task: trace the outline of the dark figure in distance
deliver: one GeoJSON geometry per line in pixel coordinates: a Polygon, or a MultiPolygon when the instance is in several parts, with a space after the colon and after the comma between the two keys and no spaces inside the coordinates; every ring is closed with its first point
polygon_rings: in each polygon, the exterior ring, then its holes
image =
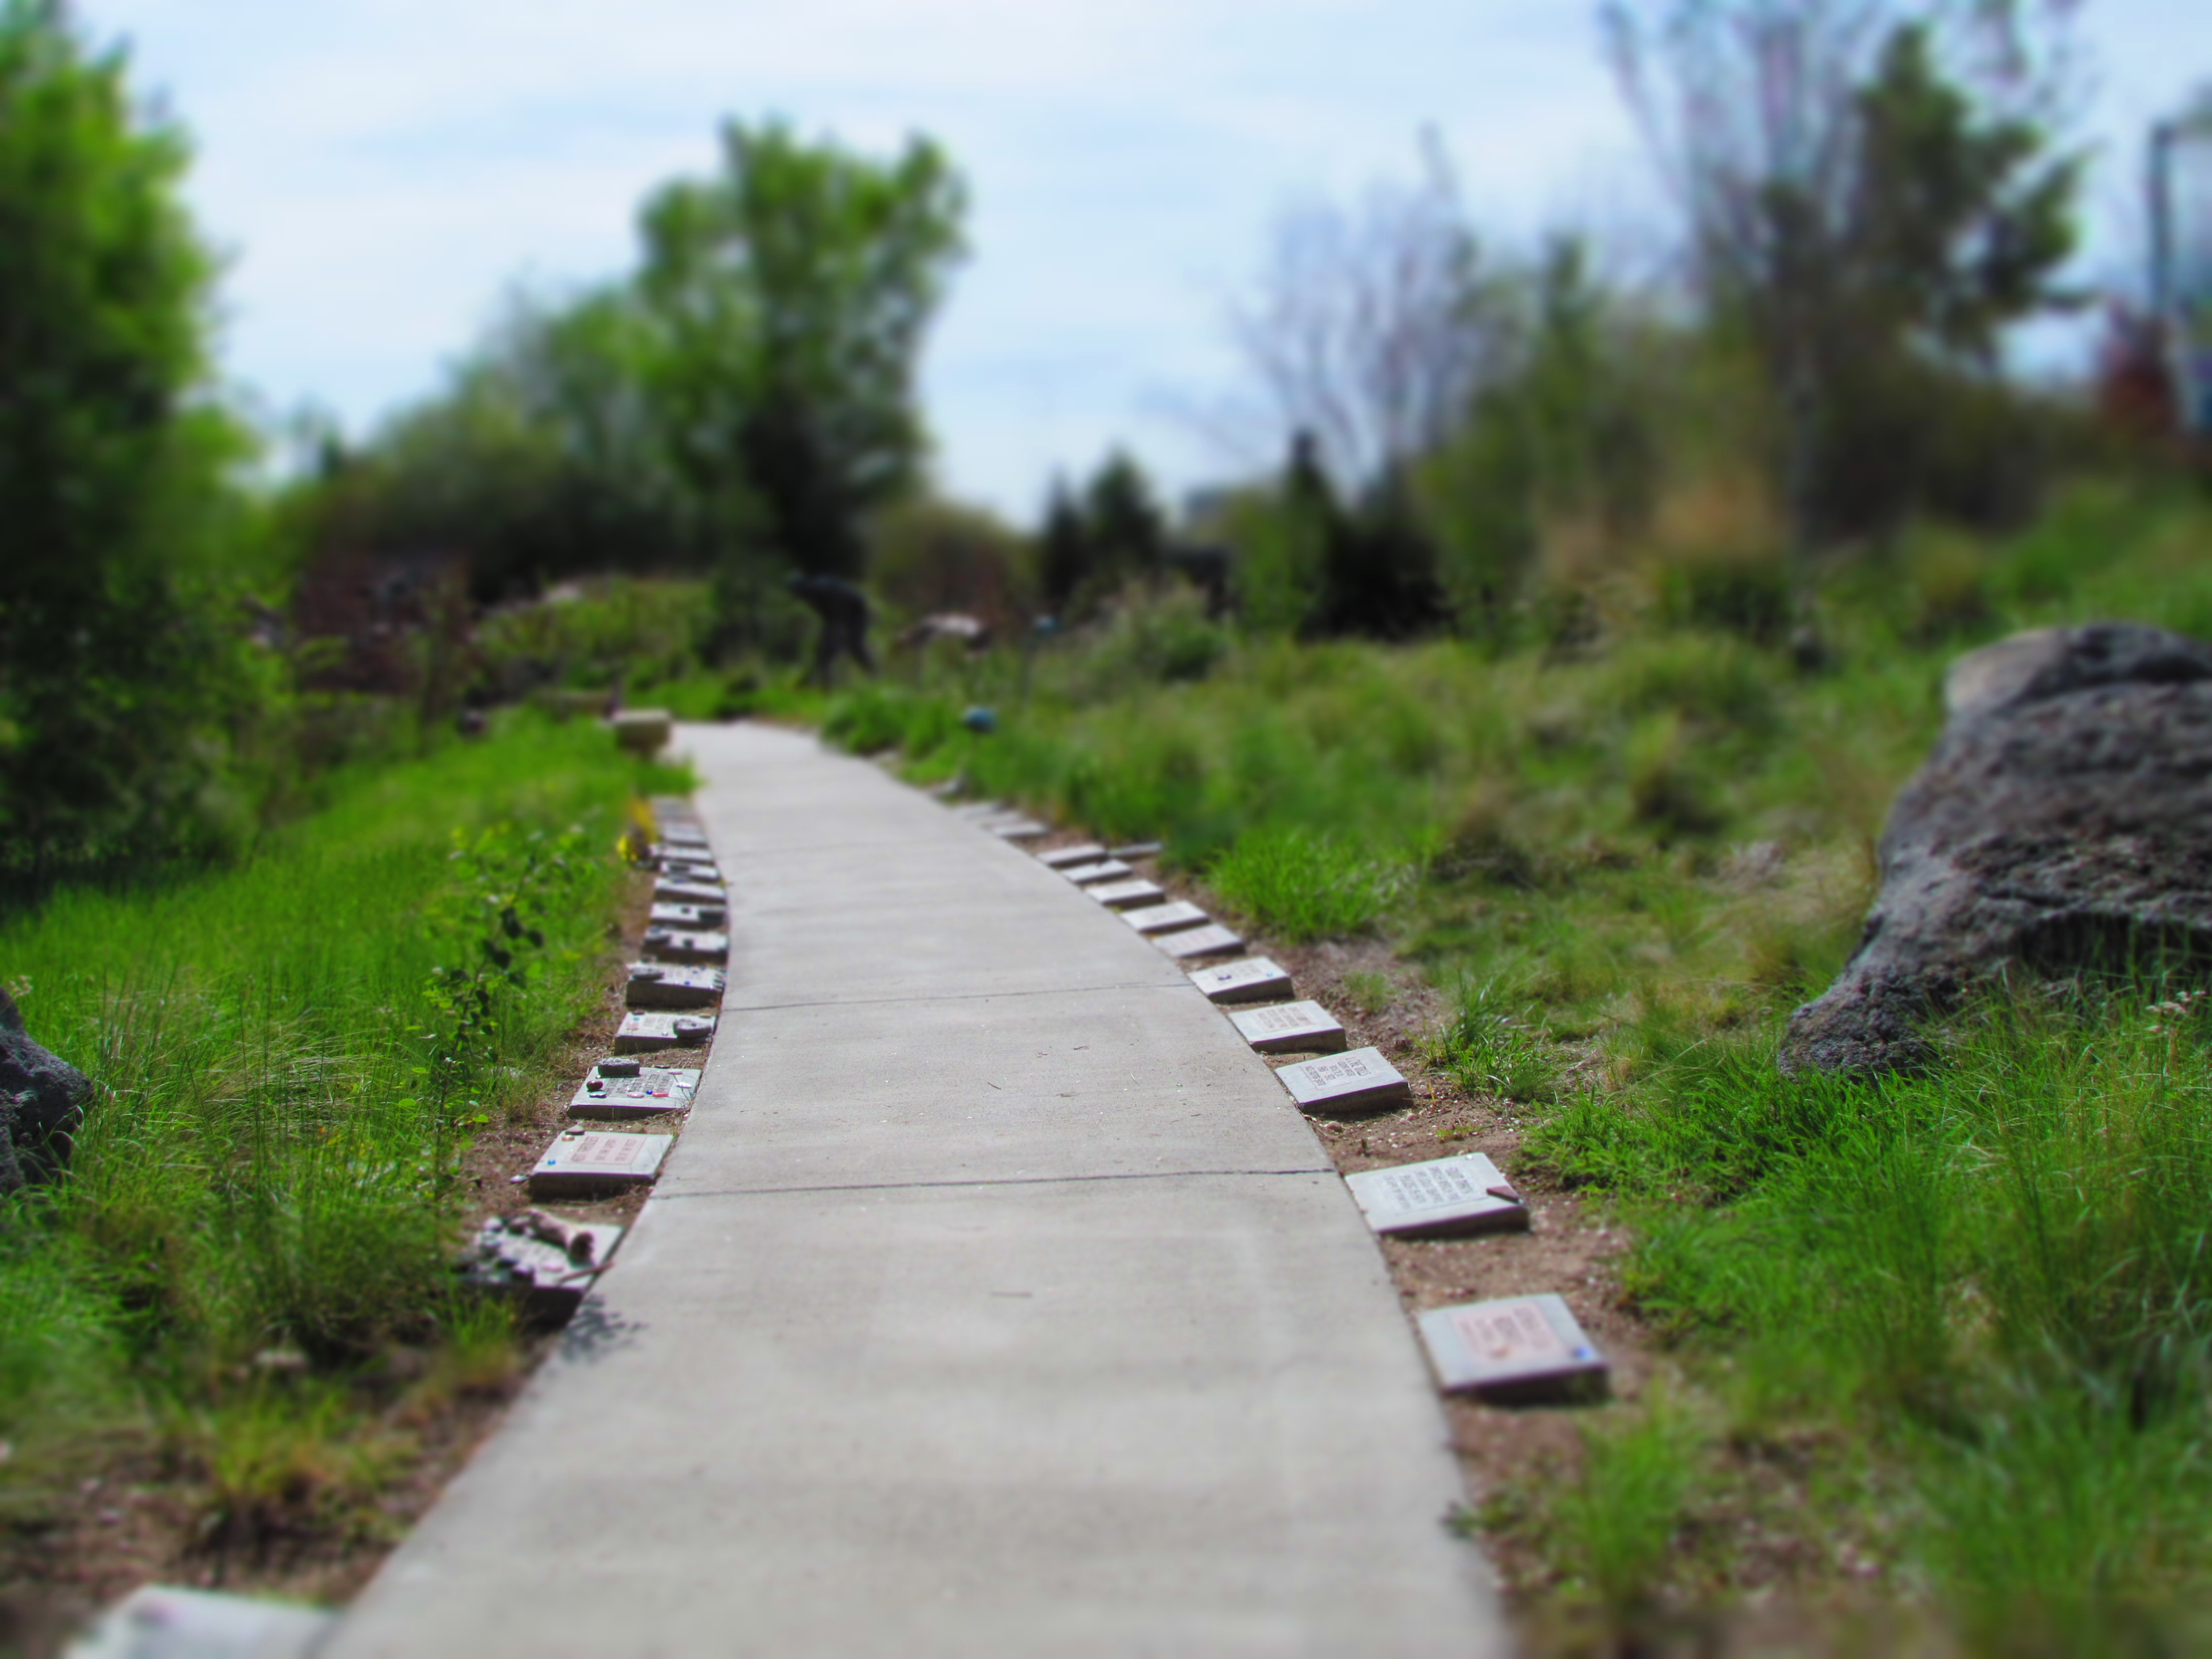
{"type": "Polygon", "coordinates": [[[789,591],[816,612],[819,620],[813,676],[823,690],[832,690],[837,659],[848,655],[865,672],[873,675],[877,668],[866,639],[872,617],[870,604],[863,592],[854,583],[823,574],[799,574],[789,579],[789,591]]]}

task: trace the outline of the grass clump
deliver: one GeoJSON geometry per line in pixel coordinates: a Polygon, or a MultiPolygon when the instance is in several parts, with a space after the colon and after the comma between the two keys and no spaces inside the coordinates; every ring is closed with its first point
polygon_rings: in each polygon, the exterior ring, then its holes
{"type": "Polygon", "coordinates": [[[1209,868],[1208,881],[1226,901],[1273,933],[1293,944],[1352,935],[1372,928],[1410,878],[1407,862],[1378,855],[1341,840],[1292,828],[1261,830],[1242,837],[1209,868]]]}

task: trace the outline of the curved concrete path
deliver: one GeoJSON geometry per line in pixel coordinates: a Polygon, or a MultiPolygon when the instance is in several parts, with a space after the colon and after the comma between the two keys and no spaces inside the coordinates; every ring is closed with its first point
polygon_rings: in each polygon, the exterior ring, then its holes
{"type": "Polygon", "coordinates": [[[611,1273],[502,1426],[356,1604],[328,1651],[340,1656],[1107,1654],[1489,1656],[1507,1650],[1480,1556],[1442,1524],[1462,1491],[1431,1387],[1378,1252],[1300,1114],[1179,968],[1048,870],[872,767],[772,727],[684,727],[705,785],[697,800],[732,890],[731,990],[689,1128],[611,1273]]]}

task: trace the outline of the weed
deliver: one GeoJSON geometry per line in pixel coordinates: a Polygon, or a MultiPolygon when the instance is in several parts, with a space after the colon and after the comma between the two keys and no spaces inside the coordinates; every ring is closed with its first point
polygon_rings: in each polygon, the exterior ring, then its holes
{"type": "Polygon", "coordinates": [[[1243,837],[1208,870],[1208,881],[1224,898],[1263,927],[1293,944],[1356,933],[1370,927],[1385,912],[1412,873],[1407,864],[1377,856],[1345,841],[1294,829],[1258,830],[1243,837]]]}
{"type": "Polygon", "coordinates": [[[1561,1070],[1554,1049],[1542,1033],[1504,1011],[1494,997],[1495,986],[1483,982],[1463,987],[1455,1016],[1431,1046],[1431,1055],[1464,1089],[1506,1099],[1528,1101],[1550,1098],[1561,1070]]]}
{"type": "Polygon", "coordinates": [[[1698,1455],[1698,1439],[1687,1419],[1662,1398],[1656,1398],[1626,1422],[1583,1427],[1579,1475],[1550,1500],[1544,1520],[1548,1552],[1572,1593],[1590,1598],[1615,1628],[1627,1635],[1645,1624],[1656,1611],[1689,1503],[1698,1455]]]}
{"type": "Polygon", "coordinates": [[[1345,975],[1343,982],[1346,994],[1361,1012],[1371,1017],[1383,1012],[1395,999],[1395,987],[1388,976],[1374,972],[1356,970],[1345,975]]]}

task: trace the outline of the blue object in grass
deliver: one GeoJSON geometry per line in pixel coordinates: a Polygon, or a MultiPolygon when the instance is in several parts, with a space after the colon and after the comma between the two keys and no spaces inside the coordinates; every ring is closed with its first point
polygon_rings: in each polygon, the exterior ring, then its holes
{"type": "Polygon", "coordinates": [[[980,734],[989,734],[997,731],[998,722],[995,712],[991,707],[979,705],[968,708],[962,716],[962,723],[969,732],[980,734]]]}

